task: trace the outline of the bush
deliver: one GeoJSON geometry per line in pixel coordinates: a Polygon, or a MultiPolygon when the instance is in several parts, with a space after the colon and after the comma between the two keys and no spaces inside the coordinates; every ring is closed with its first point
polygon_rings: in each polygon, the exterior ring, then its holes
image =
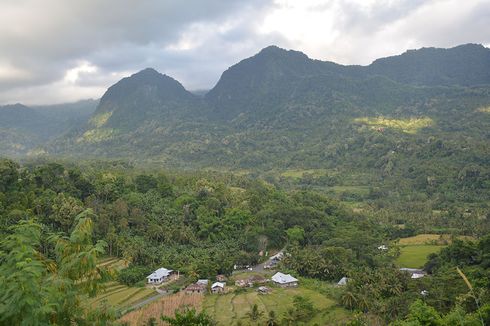
{"type": "Polygon", "coordinates": [[[141,266],[132,266],[127,268],[120,271],[117,278],[120,283],[130,286],[132,286],[136,284],[140,285],[143,279],[143,282],[148,274],[149,275],[152,272],[147,267],[141,266]]]}

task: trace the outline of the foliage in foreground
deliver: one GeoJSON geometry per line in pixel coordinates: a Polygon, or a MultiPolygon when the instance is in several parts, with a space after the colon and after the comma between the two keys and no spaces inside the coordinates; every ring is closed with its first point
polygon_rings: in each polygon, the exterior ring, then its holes
{"type": "Polygon", "coordinates": [[[105,273],[96,266],[97,258],[104,253],[105,242],[99,241],[94,245],[92,241],[92,231],[93,225],[90,216],[92,212],[87,210],[77,216],[76,224],[69,237],[54,235],[49,236],[47,243],[41,243],[42,226],[31,221],[23,221],[10,228],[11,232],[7,237],[0,242],[0,286],[2,290],[0,296],[0,323],[7,325],[32,325],[55,324],[67,325],[75,323],[81,325],[104,324],[106,320],[114,317],[111,313],[98,314],[97,318],[93,318],[93,312],[87,313],[81,299],[82,295],[95,295],[99,284],[106,277],[105,273]],[[43,248],[45,252],[40,252],[38,248],[43,248]]]}

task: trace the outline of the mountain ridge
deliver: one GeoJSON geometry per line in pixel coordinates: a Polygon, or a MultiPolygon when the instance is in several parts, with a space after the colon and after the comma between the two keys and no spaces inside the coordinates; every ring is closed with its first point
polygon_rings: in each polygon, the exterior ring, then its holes
{"type": "MultiPolygon", "coordinates": [[[[242,60],[225,71],[213,89],[203,96],[194,95],[175,79],[148,68],[123,79],[109,88],[100,101],[95,111],[87,121],[81,122],[68,133],[41,145],[42,151],[51,155],[63,155],[103,157],[135,157],[140,160],[158,161],[171,166],[224,166],[238,168],[259,167],[266,168],[282,159],[282,166],[321,166],[325,160],[346,158],[353,147],[346,142],[347,138],[362,143],[376,135],[371,134],[372,125],[388,124],[390,135],[402,143],[408,139],[423,141],[404,131],[439,136],[453,130],[460,130],[462,125],[468,126],[477,125],[479,129],[471,136],[472,142],[481,142],[476,135],[487,137],[483,127],[488,121],[478,108],[490,105],[489,88],[490,80],[471,77],[474,72],[481,70],[479,64],[469,71],[470,79],[463,76],[461,83],[447,84],[445,78],[437,79],[404,74],[409,64],[405,57],[424,54],[426,50],[409,51],[389,61],[382,70],[383,60],[368,66],[345,66],[330,62],[309,59],[304,53],[272,46],[263,49],[255,55],[242,60]],[[395,126],[414,123],[422,125],[414,129],[399,128],[395,126]],[[428,81],[426,86],[417,80],[428,81]]],[[[420,73],[447,76],[440,71],[455,59],[464,60],[459,54],[474,50],[485,65],[490,52],[487,48],[473,45],[464,45],[454,50],[434,51],[429,49],[429,54],[440,55],[444,64],[435,70],[420,73]]],[[[458,137],[468,137],[463,129],[458,137]]],[[[450,75],[457,79],[460,74],[450,75]]]]}

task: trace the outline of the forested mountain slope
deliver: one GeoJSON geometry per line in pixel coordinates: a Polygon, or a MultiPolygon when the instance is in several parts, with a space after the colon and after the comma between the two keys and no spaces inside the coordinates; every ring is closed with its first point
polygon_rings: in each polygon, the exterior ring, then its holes
{"type": "Polygon", "coordinates": [[[141,161],[158,161],[174,167],[198,167],[259,168],[263,170],[274,168],[318,168],[344,164],[373,168],[375,163],[395,150],[396,157],[407,155],[426,159],[436,156],[416,153],[425,152],[430,142],[444,142],[458,158],[478,148],[471,156],[481,161],[487,153],[479,151],[488,138],[489,115],[486,108],[490,105],[489,89],[485,66],[489,67],[490,50],[479,46],[469,44],[450,49],[424,49],[408,52],[399,56],[377,60],[370,66],[344,66],[310,59],[302,53],[273,47],[265,48],[256,55],[242,61],[225,71],[216,86],[202,99],[186,91],[180,83],[151,69],[144,70],[119,82],[107,91],[94,114],[85,126],[45,147],[47,152],[56,155],[90,155],[98,157],[131,157],[141,161]],[[410,153],[404,153],[404,148],[410,149],[410,153]]]}
{"type": "Polygon", "coordinates": [[[30,107],[20,104],[0,106],[0,155],[22,156],[28,153],[70,130],[84,124],[96,108],[98,101],[94,100],[85,100],[77,102],[53,105],[35,106],[30,107]]]}

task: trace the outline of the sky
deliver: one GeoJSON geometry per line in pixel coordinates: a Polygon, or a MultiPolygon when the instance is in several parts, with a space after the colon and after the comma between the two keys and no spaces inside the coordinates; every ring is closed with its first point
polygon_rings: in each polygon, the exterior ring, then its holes
{"type": "Polygon", "coordinates": [[[301,51],[315,59],[332,61],[343,64],[368,64],[377,58],[403,53],[408,49],[424,47],[451,47],[466,43],[478,43],[490,48],[490,0],[214,0],[0,0],[0,103],[48,104],[68,102],[90,98],[100,98],[108,87],[123,78],[147,67],[152,67],[178,80],[189,90],[210,89],[216,84],[222,72],[232,65],[270,45],[301,51]]]}

